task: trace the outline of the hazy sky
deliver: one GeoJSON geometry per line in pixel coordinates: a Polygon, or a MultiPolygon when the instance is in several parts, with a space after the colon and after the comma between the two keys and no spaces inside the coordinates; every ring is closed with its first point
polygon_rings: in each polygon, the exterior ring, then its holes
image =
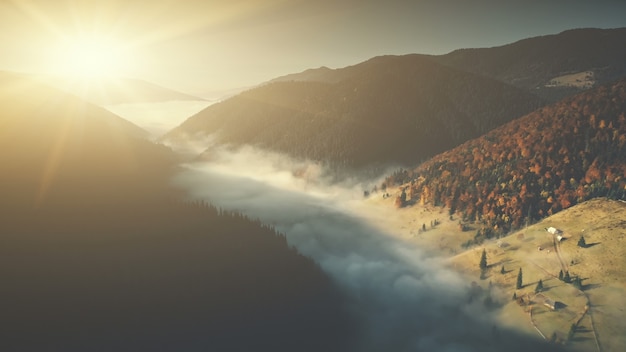
{"type": "Polygon", "coordinates": [[[82,35],[83,41],[106,42],[101,48],[114,47],[119,52],[117,70],[127,75],[195,94],[212,91],[253,85],[278,76],[321,66],[335,68],[355,64],[377,55],[416,53],[442,54],[458,48],[496,46],[533,36],[557,33],[567,29],[587,27],[610,28],[626,26],[626,1],[620,0],[525,0],[342,0],[107,0],[0,0],[0,69],[28,72],[55,71],[53,63],[59,60],[72,61],[58,52],[67,50],[63,43],[74,42],[82,35]]]}

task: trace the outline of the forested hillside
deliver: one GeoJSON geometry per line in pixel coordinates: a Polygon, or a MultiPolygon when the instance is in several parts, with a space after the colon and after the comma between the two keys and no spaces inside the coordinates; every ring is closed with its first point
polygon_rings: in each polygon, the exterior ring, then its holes
{"type": "Polygon", "coordinates": [[[343,298],[334,285],[315,263],[288,246],[284,236],[239,214],[224,212],[204,204],[146,205],[140,208],[121,205],[118,212],[89,213],[76,209],[71,215],[52,209],[44,209],[3,220],[0,226],[0,254],[4,263],[0,271],[2,282],[0,297],[7,304],[3,311],[0,349],[8,351],[135,351],[139,350],[186,351],[226,350],[231,351],[320,351],[344,351],[354,331],[351,322],[342,308],[343,298]]]}
{"type": "Polygon", "coordinates": [[[141,130],[116,116],[81,100],[19,76],[4,73],[0,78],[0,165],[0,259],[0,298],[4,307],[0,323],[0,351],[318,351],[344,351],[353,331],[351,322],[344,311],[342,294],[314,262],[298,253],[288,245],[284,236],[239,214],[225,212],[205,204],[186,204],[168,186],[177,160],[168,149],[143,139],[141,130]]]}
{"type": "Polygon", "coordinates": [[[327,77],[322,81],[284,81],[271,83],[245,92],[208,108],[192,117],[164,137],[171,142],[200,139],[212,134],[214,143],[239,146],[246,144],[284,153],[297,157],[327,162],[333,166],[352,167],[391,164],[414,164],[435,154],[444,151],[541,106],[541,101],[529,93],[496,81],[443,66],[421,55],[377,57],[357,65],[337,70],[320,69],[310,73],[314,76],[321,74],[327,77]]]}
{"type": "Polygon", "coordinates": [[[626,200],[626,79],[615,83],[600,87],[539,110],[491,131],[483,136],[437,156],[410,171],[399,171],[387,178],[386,185],[405,184],[407,200],[405,204],[416,202],[445,206],[453,213],[459,213],[464,220],[475,220],[484,224],[487,235],[503,233],[513,228],[518,228],[528,221],[534,221],[588,199],[596,197],[606,197],[626,200]]]}

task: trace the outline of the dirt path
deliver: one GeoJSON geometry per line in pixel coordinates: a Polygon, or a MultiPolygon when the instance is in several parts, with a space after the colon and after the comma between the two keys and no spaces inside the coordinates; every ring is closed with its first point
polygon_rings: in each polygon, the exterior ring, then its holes
{"type": "Polygon", "coordinates": [[[536,324],[536,323],[533,318],[532,312],[534,307],[530,306],[529,313],[530,322],[534,328],[544,340],[547,340],[547,338],[541,331],[536,324]]]}
{"type": "Polygon", "coordinates": [[[595,342],[598,352],[602,352],[601,344],[600,343],[594,321],[593,317],[591,301],[588,294],[583,291],[579,291],[584,294],[587,300],[587,305],[586,310],[585,312],[589,315],[591,326],[591,330],[594,337],[595,342]]]}
{"type": "MultiPolygon", "coordinates": [[[[593,318],[591,301],[589,296],[585,291],[580,290],[578,291],[586,297],[587,303],[585,310],[582,317],[578,321],[575,326],[577,326],[584,316],[585,314],[589,314],[591,325],[592,331],[598,352],[602,352],[601,346],[595,326],[593,318]]],[[[562,258],[561,254],[561,250],[560,241],[557,240],[556,236],[553,236],[553,240],[554,248],[563,271],[565,273],[569,272],[569,268],[562,258]]]]}

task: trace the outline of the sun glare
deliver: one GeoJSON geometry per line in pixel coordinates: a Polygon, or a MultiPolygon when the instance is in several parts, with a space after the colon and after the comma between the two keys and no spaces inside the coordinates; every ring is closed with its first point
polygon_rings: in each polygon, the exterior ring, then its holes
{"type": "Polygon", "coordinates": [[[132,56],[121,42],[108,38],[95,35],[87,36],[84,35],[71,38],[64,38],[54,49],[54,57],[52,61],[50,70],[53,74],[63,76],[69,78],[84,79],[101,78],[112,78],[123,76],[126,68],[130,65],[131,58],[132,56]]]}

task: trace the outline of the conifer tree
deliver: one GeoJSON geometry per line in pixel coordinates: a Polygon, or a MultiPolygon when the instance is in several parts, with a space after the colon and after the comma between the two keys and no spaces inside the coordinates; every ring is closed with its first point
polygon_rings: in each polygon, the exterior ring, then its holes
{"type": "Polygon", "coordinates": [[[487,267],[487,261],[486,252],[484,248],[481,255],[481,257],[480,261],[479,266],[481,270],[485,270],[487,267]]]}
{"type": "Polygon", "coordinates": [[[573,286],[580,290],[582,290],[582,282],[580,278],[578,276],[574,278],[572,282],[573,286]]]}
{"type": "Polygon", "coordinates": [[[560,269],[559,276],[559,280],[563,281],[564,275],[563,271],[561,270],[560,269]]]}
{"type": "Polygon", "coordinates": [[[506,272],[504,266],[501,266],[500,274],[501,272],[501,274],[505,274],[506,272]]]}
{"type": "Polygon", "coordinates": [[[400,198],[403,205],[406,203],[407,199],[407,197],[406,188],[404,188],[401,193],[400,198]]]}
{"type": "Polygon", "coordinates": [[[522,269],[520,268],[518,273],[516,287],[518,288],[516,289],[521,289],[523,286],[523,282],[522,269]]]}
{"type": "Polygon", "coordinates": [[[543,291],[543,284],[541,279],[540,279],[537,284],[536,288],[535,289],[535,293],[539,293],[539,292],[543,291]]]}
{"type": "Polygon", "coordinates": [[[553,332],[549,341],[551,343],[556,343],[557,339],[557,337],[556,332],[553,332]]]}
{"type": "Polygon", "coordinates": [[[567,271],[564,276],[563,279],[564,282],[569,283],[571,282],[571,278],[569,272],[567,271]]]}
{"type": "Polygon", "coordinates": [[[581,235],[580,239],[578,241],[577,245],[582,248],[585,248],[587,246],[586,241],[583,235],[581,235]]]}
{"type": "Polygon", "coordinates": [[[568,333],[568,340],[571,340],[573,337],[577,329],[577,328],[576,324],[572,324],[568,333]]]}

